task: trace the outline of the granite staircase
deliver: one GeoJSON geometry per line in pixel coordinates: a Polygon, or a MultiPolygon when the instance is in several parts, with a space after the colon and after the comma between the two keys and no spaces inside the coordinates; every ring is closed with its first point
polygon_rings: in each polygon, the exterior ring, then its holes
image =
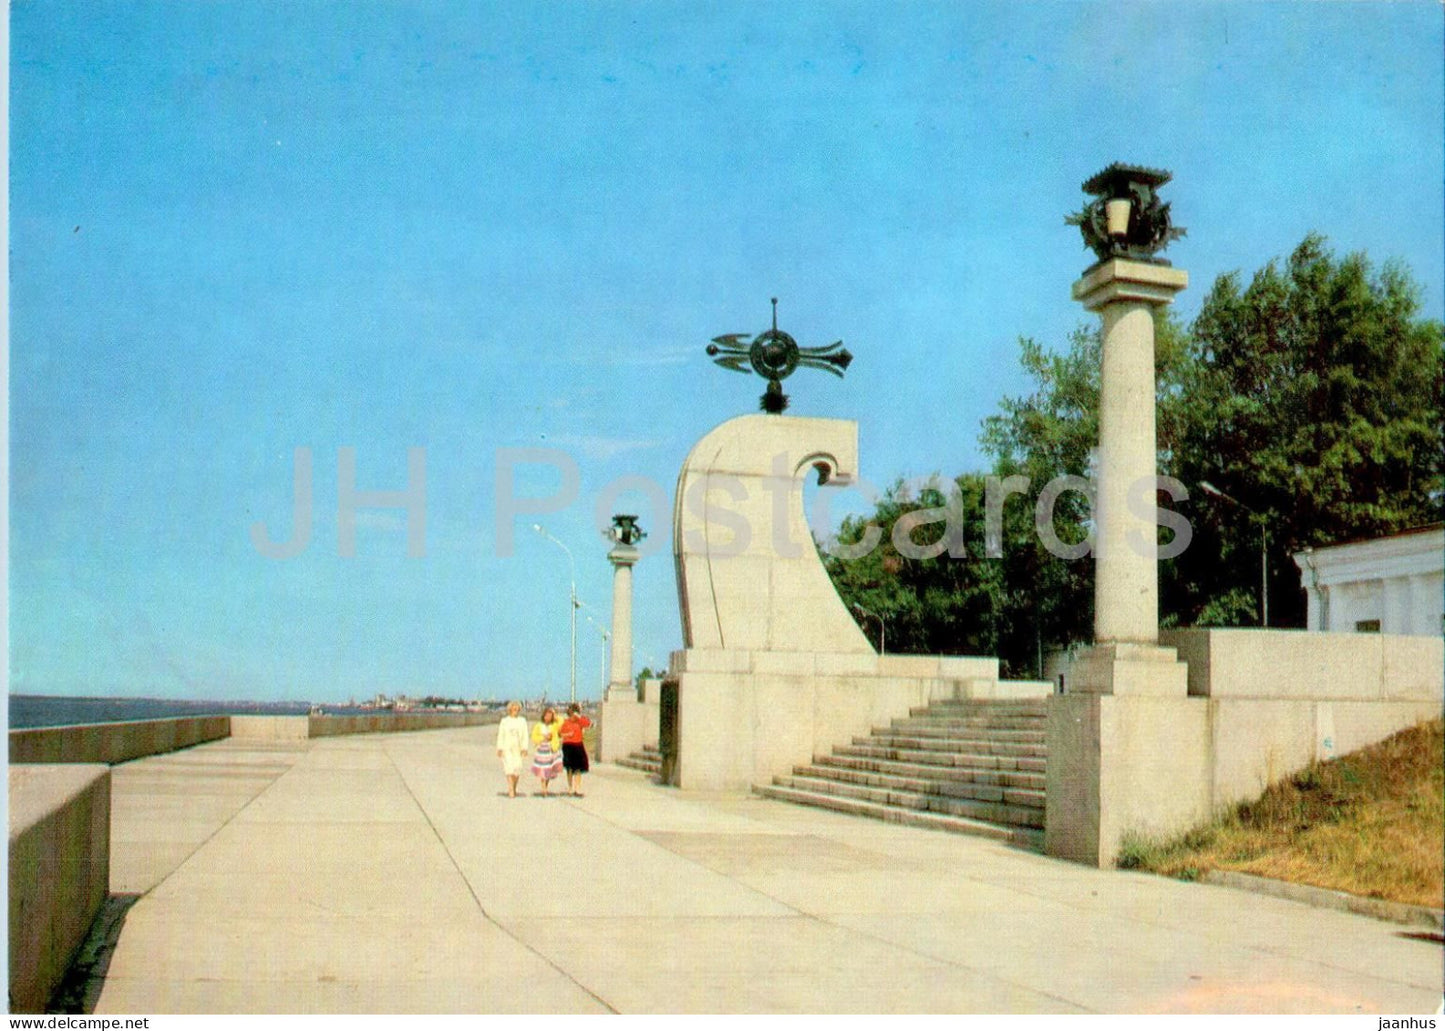
{"type": "Polygon", "coordinates": [[[754,791],[767,797],[896,822],[984,836],[1039,850],[1043,844],[1046,745],[1046,698],[1022,700],[948,700],[933,703],[834,750],[754,791]]]}
{"type": "Polygon", "coordinates": [[[653,775],[660,775],[661,769],[662,755],[657,745],[644,745],[640,750],[634,752],[623,758],[616,760],[616,765],[649,773],[653,775]]]}

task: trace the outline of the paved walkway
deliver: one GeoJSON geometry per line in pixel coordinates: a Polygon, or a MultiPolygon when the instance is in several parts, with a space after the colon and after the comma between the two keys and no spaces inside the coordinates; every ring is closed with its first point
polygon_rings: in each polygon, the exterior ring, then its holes
{"type": "Polygon", "coordinates": [[[112,891],[144,894],[128,912],[100,992],[96,1012],[1225,1012],[1434,1013],[1442,997],[1442,949],[1387,923],[1221,888],[1080,867],[975,839],[889,825],[755,798],[693,796],[654,786],[641,774],[601,764],[586,780],[584,799],[505,798],[492,747],[492,727],[316,740],[286,747],[224,741],[115,768],[112,891]]]}

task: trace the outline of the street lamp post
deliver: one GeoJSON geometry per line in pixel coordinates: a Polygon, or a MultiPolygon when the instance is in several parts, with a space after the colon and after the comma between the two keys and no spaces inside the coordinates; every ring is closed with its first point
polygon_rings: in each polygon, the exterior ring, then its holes
{"type": "Polygon", "coordinates": [[[879,651],[880,655],[886,654],[886,624],[882,617],[871,612],[860,605],[855,603],[852,607],[855,611],[864,616],[872,618],[878,621],[880,629],[880,646],[879,651]]]}
{"type": "Polygon", "coordinates": [[[601,684],[604,694],[608,685],[607,658],[607,644],[611,634],[611,630],[588,614],[587,621],[597,629],[601,636],[601,684]]]}
{"type": "Polygon", "coordinates": [[[1265,516],[1234,498],[1207,481],[1200,481],[1199,486],[1205,493],[1231,503],[1238,507],[1259,522],[1261,533],[1261,626],[1268,628],[1268,579],[1267,556],[1267,521],[1265,516]]]}
{"type": "Polygon", "coordinates": [[[548,540],[562,548],[567,555],[571,574],[570,589],[570,623],[571,645],[570,674],[570,701],[576,702],[576,615],[578,604],[576,589],[575,562],[569,548],[562,542],[548,533],[541,524],[533,524],[533,530],[548,540]]]}

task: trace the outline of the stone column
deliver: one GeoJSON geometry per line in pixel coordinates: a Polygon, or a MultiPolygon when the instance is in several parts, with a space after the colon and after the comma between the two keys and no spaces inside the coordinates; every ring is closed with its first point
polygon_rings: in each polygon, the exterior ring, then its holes
{"type": "Polygon", "coordinates": [[[1212,760],[1208,698],[1189,696],[1188,669],[1174,649],[1159,646],[1158,613],[1154,324],[1156,313],[1187,285],[1187,275],[1153,256],[1178,235],[1156,190],[1171,178],[1167,172],[1116,163],[1083,184],[1084,191],[1098,197],[1068,221],[1081,227],[1085,242],[1101,259],[1072,287],[1072,296],[1103,319],[1097,476],[1095,486],[1095,644],[1074,659],[1066,673],[1066,694],[1050,698],[1046,738],[1045,852],[1102,866],[1112,865],[1130,836],[1165,837],[1208,817],[1212,806],[1212,760]]]}
{"type": "Polygon", "coordinates": [[[612,646],[609,681],[606,691],[607,699],[629,697],[636,700],[636,689],[632,676],[631,618],[632,614],[632,567],[639,558],[639,551],[632,545],[617,543],[607,555],[614,568],[612,624],[612,646]]]}
{"type": "Polygon", "coordinates": [[[1187,273],[1166,265],[1116,258],[1098,264],[1073,285],[1073,297],[1103,318],[1103,336],[1099,416],[1099,443],[1095,506],[1095,646],[1075,661],[1067,683],[1070,691],[1184,695],[1186,671],[1171,649],[1158,649],[1158,592],[1156,494],[1156,458],[1154,314],[1187,285],[1187,273]]]}

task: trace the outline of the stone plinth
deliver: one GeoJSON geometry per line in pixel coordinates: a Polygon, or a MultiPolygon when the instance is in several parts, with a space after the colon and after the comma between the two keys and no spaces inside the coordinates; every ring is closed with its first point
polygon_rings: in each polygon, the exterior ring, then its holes
{"type": "Polygon", "coordinates": [[[1173,648],[1114,642],[1096,645],[1080,653],[1069,666],[1065,682],[1067,692],[1180,698],[1187,694],[1188,670],[1173,648]]]}
{"type": "Polygon", "coordinates": [[[601,706],[601,717],[598,736],[598,759],[608,761],[615,761],[648,747],[658,748],[660,737],[660,700],[662,680],[653,678],[643,680],[634,691],[611,691],[601,706]]]}
{"type": "Polygon", "coordinates": [[[1113,866],[1126,834],[1162,837],[1181,831],[1211,816],[1209,706],[1205,699],[1182,697],[1119,696],[1093,693],[1056,696],[1050,699],[1047,735],[1045,850],[1047,854],[1100,866],[1113,866]]]}
{"type": "Polygon", "coordinates": [[[689,790],[744,791],[836,747],[913,709],[944,698],[992,697],[999,674],[996,657],[843,655],[829,652],[773,652],[721,649],[689,649],[673,654],[671,670],[677,681],[677,741],[661,745],[664,753],[676,756],[675,786],[689,790]]]}

